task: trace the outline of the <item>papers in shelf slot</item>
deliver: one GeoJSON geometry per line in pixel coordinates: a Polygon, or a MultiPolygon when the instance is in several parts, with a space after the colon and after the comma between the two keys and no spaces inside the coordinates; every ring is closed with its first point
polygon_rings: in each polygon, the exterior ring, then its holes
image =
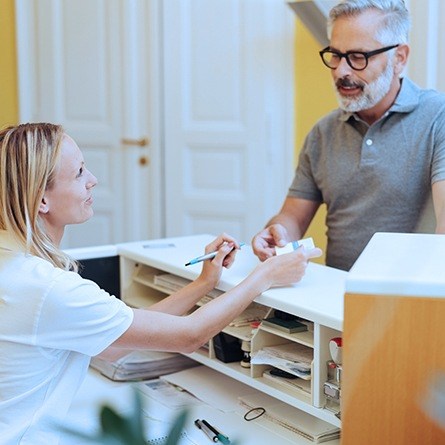
{"type": "Polygon", "coordinates": [[[300,378],[290,379],[288,378],[275,376],[270,373],[270,369],[263,372],[263,377],[267,380],[274,382],[282,386],[286,386],[287,388],[299,391],[310,396],[311,394],[311,384],[310,380],[305,380],[300,378]]]}
{"type": "Polygon", "coordinates": [[[247,410],[261,407],[265,409],[264,418],[284,428],[302,436],[315,443],[319,443],[338,438],[340,434],[339,428],[313,416],[303,411],[291,407],[287,404],[276,399],[266,394],[256,393],[239,397],[239,404],[247,410]]]}
{"type": "MultiPolygon", "coordinates": [[[[158,286],[162,287],[172,292],[175,292],[181,289],[191,283],[192,281],[188,279],[172,274],[166,273],[154,275],[154,284],[158,286]]],[[[216,297],[220,296],[223,292],[217,289],[213,289],[204,297],[200,300],[200,304],[204,304],[216,297]]]]}
{"type": "Polygon", "coordinates": [[[291,343],[287,344],[263,347],[265,348],[251,354],[251,364],[265,364],[270,365],[297,376],[305,380],[311,380],[311,363],[313,359],[313,353],[312,349],[303,345],[296,343],[291,343]]]}
{"type": "Polygon", "coordinates": [[[272,346],[265,346],[263,350],[276,357],[291,361],[300,362],[309,366],[309,369],[313,358],[313,350],[306,346],[299,343],[294,342],[290,343],[276,345],[272,346]]]}
{"type": "Polygon", "coordinates": [[[256,321],[260,321],[267,316],[267,314],[270,309],[269,307],[261,305],[256,303],[252,303],[246,310],[232,321],[229,325],[234,327],[249,326],[252,322],[256,321]]]}
{"type": "Polygon", "coordinates": [[[154,277],[154,284],[160,286],[173,292],[180,290],[192,281],[172,274],[164,273],[166,274],[159,274],[154,277]]]}

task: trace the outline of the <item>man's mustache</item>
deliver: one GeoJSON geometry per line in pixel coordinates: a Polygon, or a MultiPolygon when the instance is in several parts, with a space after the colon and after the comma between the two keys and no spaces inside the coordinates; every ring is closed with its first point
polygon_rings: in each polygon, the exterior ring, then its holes
{"type": "Polygon", "coordinates": [[[361,82],[355,82],[346,77],[347,78],[341,78],[336,81],[335,84],[337,88],[341,87],[350,88],[359,88],[363,90],[363,89],[365,85],[361,82]]]}

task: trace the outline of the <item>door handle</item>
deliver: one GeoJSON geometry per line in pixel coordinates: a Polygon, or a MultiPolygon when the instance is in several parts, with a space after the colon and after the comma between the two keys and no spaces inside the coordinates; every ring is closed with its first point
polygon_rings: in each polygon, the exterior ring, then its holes
{"type": "Polygon", "coordinates": [[[133,139],[129,138],[122,138],[121,140],[121,144],[125,146],[132,146],[145,147],[149,145],[150,143],[150,139],[148,138],[133,139]]]}

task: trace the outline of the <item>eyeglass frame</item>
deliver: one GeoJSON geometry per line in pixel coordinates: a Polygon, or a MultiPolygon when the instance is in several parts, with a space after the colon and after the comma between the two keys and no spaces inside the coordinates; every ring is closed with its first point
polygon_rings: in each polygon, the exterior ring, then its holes
{"type": "Polygon", "coordinates": [[[359,51],[348,51],[344,53],[337,51],[331,50],[329,46],[318,52],[321,58],[324,65],[332,70],[337,69],[341,62],[341,58],[345,58],[347,63],[353,70],[358,71],[362,71],[367,68],[369,62],[369,58],[382,53],[398,47],[401,44],[394,44],[396,45],[387,46],[382,48],[367,52],[359,51]],[[349,58],[350,54],[359,54],[365,57],[365,66],[362,68],[355,68],[352,64],[349,58]],[[324,54],[329,53],[334,54],[339,57],[339,61],[337,67],[332,67],[328,65],[324,59],[324,54]]]}

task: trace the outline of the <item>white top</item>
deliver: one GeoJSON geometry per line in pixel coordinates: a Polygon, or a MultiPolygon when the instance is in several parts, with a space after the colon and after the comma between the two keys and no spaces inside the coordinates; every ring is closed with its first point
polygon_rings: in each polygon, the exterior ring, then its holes
{"type": "MultiPolygon", "coordinates": [[[[265,292],[254,301],[279,309],[339,330],[342,330],[344,285],[347,272],[310,262],[302,281],[289,286],[273,288],[265,292]]],[[[189,266],[184,266],[188,261],[203,254],[205,246],[216,237],[212,235],[196,235],[190,236],[141,242],[125,243],[117,246],[118,254],[176,275],[192,280],[198,276],[202,268],[200,263],[189,266]]],[[[235,262],[230,269],[225,269],[217,288],[224,291],[228,291],[244,279],[259,263],[250,246],[246,245],[237,252],[235,262]]]]}
{"type": "Polygon", "coordinates": [[[350,271],[346,283],[346,291],[350,293],[382,295],[390,295],[424,297],[445,297],[445,235],[425,234],[375,233],[371,240],[350,271]]]}
{"type": "Polygon", "coordinates": [[[80,278],[78,274],[61,270],[40,258],[24,255],[4,231],[0,232],[0,445],[18,444],[47,445],[58,443],[57,427],[62,421],[86,373],[91,356],[100,353],[128,329],[132,321],[133,311],[122,302],[99,288],[94,282],[80,278]]]}

